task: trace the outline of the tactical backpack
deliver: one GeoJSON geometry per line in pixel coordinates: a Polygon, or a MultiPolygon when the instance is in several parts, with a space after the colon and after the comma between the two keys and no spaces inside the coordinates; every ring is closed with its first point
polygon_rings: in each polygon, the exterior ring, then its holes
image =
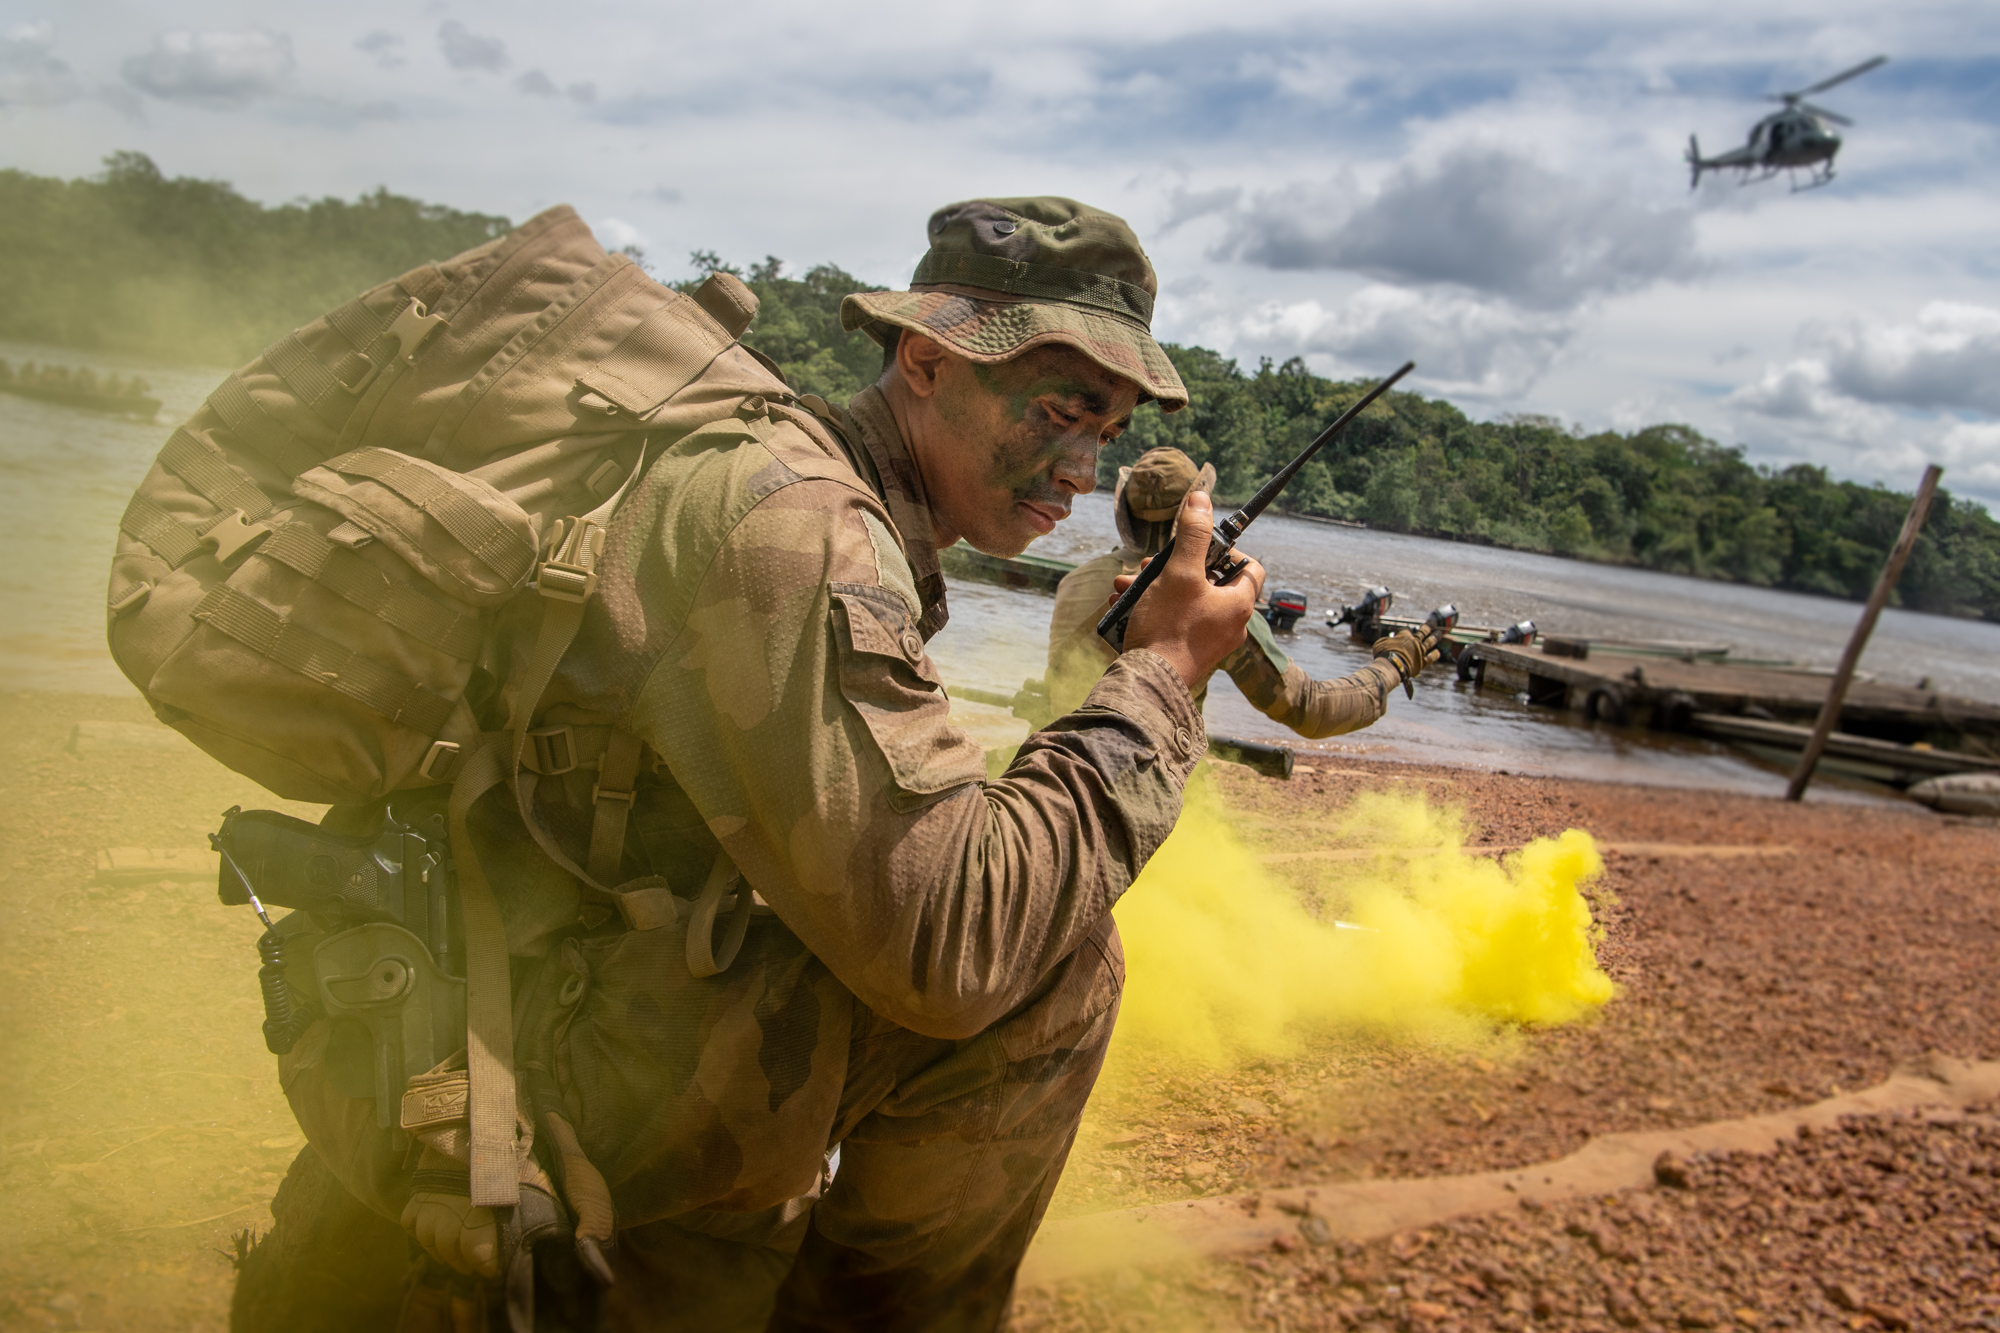
{"type": "MultiPolygon", "coordinates": [[[[354,805],[428,788],[445,797],[463,933],[465,1073],[422,1071],[437,1045],[420,1032],[397,1035],[416,1067],[396,1073],[404,1129],[458,1125],[475,1205],[516,1205],[521,1174],[506,936],[493,894],[467,836],[466,815],[479,795],[507,783],[547,854],[641,927],[675,911],[662,886],[611,886],[640,752],[636,739],[614,732],[598,755],[577,756],[567,728],[535,734],[537,705],[592,596],[606,521],[651,458],[700,425],[795,401],[770,362],[736,342],[755,314],[757,298],[729,274],[716,273],[689,297],[655,282],[623,255],[606,254],[571,208],[557,207],[493,242],[376,287],[282,338],[223,382],[167,442],[122,517],[109,591],[110,650],[160,718],[225,764],[288,799],[354,805]],[[521,768],[562,773],[588,759],[599,766],[599,815],[586,870],[548,839],[519,795],[521,768]]],[[[225,847],[224,881],[304,883],[323,871],[322,890],[374,903],[388,868],[427,845],[416,828],[400,829],[403,851],[325,837],[326,852],[302,869],[256,851],[283,838],[285,816],[250,812],[225,847]]],[[[560,1117],[543,1125],[589,1200],[564,1180],[583,1233],[612,1234],[604,1188],[560,1117]]],[[[357,940],[358,969],[322,989],[359,1011],[414,981],[357,940]]],[[[728,876],[716,873],[704,891],[699,965],[716,966],[707,935],[728,876]]],[[[266,993],[283,999],[282,964],[266,944],[266,993]]],[[[751,895],[742,890],[730,931],[739,940],[751,895]]],[[[419,894],[413,870],[395,892],[419,894]]]]}

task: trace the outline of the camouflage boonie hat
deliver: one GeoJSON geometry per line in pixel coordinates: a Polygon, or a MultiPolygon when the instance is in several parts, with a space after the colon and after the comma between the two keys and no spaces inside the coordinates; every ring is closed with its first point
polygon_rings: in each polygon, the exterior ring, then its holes
{"type": "Polygon", "coordinates": [[[940,208],[929,220],[930,249],[918,264],[908,292],[852,293],[841,304],[842,328],[862,331],[886,347],[894,326],[921,332],[974,361],[993,365],[1050,342],[1072,345],[1103,367],[1135,383],[1168,412],[1186,406],[1189,394],[1167,357],[1149,332],[1157,284],[1152,267],[1129,226],[1120,218],[1062,197],[971,200],[940,208]]]}
{"type": "Polygon", "coordinates": [[[1150,553],[1162,548],[1189,490],[1213,493],[1217,472],[1211,463],[1197,468],[1183,450],[1166,445],[1146,451],[1131,467],[1121,467],[1114,495],[1114,518],[1119,534],[1129,548],[1150,553]]]}

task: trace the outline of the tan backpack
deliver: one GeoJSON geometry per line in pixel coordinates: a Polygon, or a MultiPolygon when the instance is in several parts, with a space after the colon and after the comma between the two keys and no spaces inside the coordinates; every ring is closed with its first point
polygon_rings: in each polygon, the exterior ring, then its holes
{"type": "MultiPolygon", "coordinates": [[[[471,802],[535,764],[530,729],[545,686],[580,625],[609,515],[653,456],[702,424],[794,399],[771,364],[736,341],[756,313],[755,295],[722,272],[687,297],[652,280],[623,255],[606,254],[571,208],[557,207],[498,240],[378,286],[284,337],[226,380],[168,441],[123,515],[108,597],[110,650],[160,718],[222,762],[286,798],[331,803],[370,802],[409,788],[450,786],[450,837],[462,901],[473,1202],[509,1206],[518,1196],[509,978],[504,925],[465,831],[471,802]]],[[[663,910],[656,887],[619,900],[629,919],[663,910]]],[[[527,820],[548,853],[585,883],[597,883],[527,820]]],[[[619,764],[636,768],[638,745],[627,737],[619,764]]],[[[608,844],[622,845],[622,818],[608,844]]]]}

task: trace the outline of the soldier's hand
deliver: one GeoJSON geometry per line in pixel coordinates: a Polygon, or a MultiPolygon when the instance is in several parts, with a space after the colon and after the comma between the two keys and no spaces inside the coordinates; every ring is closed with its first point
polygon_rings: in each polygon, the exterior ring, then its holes
{"type": "MultiPolygon", "coordinates": [[[[1246,628],[1264,581],[1263,567],[1253,560],[1229,582],[1219,587],[1208,582],[1203,568],[1214,522],[1211,500],[1202,491],[1191,491],[1183,502],[1178,521],[1178,535],[1166,569],[1139,599],[1126,626],[1125,647],[1150,649],[1168,660],[1190,690],[1198,689],[1228,655],[1244,643],[1246,628]]],[[[1131,580],[1122,576],[1117,585],[1121,591],[1131,580]]]]}
{"type": "Polygon", "coordinates": [[[499,1238],[497,1220],[490,1208],[473,1206],[468,1196],[428,1191],[415,1192],[401,1215],[401,1225],[431,1257],[462,1274],[496,1279],[499,1275],[499,1238]]]}
{"type": "Polygon", "coordinates": [[[1441,650],[1436,636],[1430,625],[1420,625],[1412,629],[1405,629],[1377,640],[1373,647],[1373,655],[1377,660],[1390,658],[1404,683],[1414,680],[1425,665],[1438,659],[1441,650]]]}

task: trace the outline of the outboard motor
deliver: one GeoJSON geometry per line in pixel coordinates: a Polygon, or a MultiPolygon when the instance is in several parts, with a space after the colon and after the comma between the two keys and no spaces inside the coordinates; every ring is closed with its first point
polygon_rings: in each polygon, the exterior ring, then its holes
{"type": "Polygon", "coordinates": [[[1305,593],[1292,590],[1279,589],[1271,592],[1266,603],[1258,608],[1275,632],[1290,632],[1307,610],[1307,597],[1305,593]]]}
{"type": "Polygon", "coordinates": [[[1447,603],[1436,608],[1426,617],[1425,624],[1435,632],[1441,654],[1446,660],[1457,662],[1462,647],[1449,636],[1458,624],[1460,616],[1454,604],[1447,603]]]}
{"type": "Polygon", "coordinates": [[[1344,624],[1352,626],[1351,636],[1359,642],[1371,644],[1384,633],[1379,619],[1388,612],[1393,604],[1394,594],[1385,586],[1377,586],[1368,590],[1359,603],[1351,606],[1343,606],[1337,614],[1329,613],[1327,623],[1329,628],[1344,624]]]}

